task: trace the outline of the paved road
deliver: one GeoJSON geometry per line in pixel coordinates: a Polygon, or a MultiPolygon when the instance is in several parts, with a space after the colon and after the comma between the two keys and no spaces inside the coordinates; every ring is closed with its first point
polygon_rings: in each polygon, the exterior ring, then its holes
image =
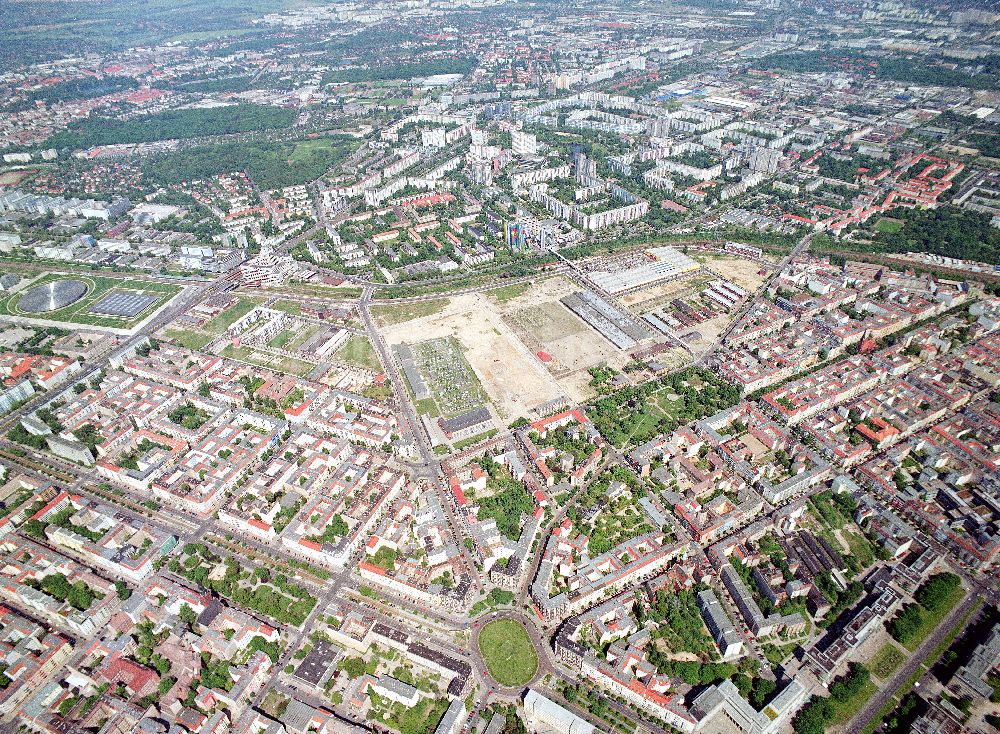
{"type": "Polygon", "coordinates": [[[729,323],[710,348],[696,361],[695,366],[705,365],[720,349],[724,347],[729,336],[740,322],[742,318],[756,302],[759,295],[764,292],[779,275],[784,268],[794,258],[806,251],[815,233],[810,233],[803,237],[797,245],[776,265],[767,278],[761,285],[732,316],[729,323]]]}
{"type": "MultiPolygon", "coordinates": [[[[866,704],[845,727],[844,734],[860,734],[894,696],[903,685],[918,669],[926,660],[928,667],[936,661],[927,659],[935,648],[942,642],[956,624],[972,607],[978,597],[976,593],[970,593],[949,614],[885,684],[879,688],[866,704]]],[[[970,619],[963,628],[971,621],[970,619]]]]}
{"type": "Polygon", "coordinates": [[[560,675],[559,670],[553,660],[553,653],[544,634],[537,626],[537,619],[516,610],[500,610],[482,616],[472,623],[472,636],[470,642],[470,650],[476,662],[476,666],[481,673],[484,688],[500,698],[511,699],[519,698],[524,689],[549,674],[560,675]],[[485,661],[479,651],[478,639],[482,628],[491,622],[500,619],[512,619],[522,624],[526,630],[533,644],[538,660],[538,667],[535,674],[530,681],[523,686],[513,687],[503,686],[492,678],[488,673],[485,661]]]}
{"type": "Polygon", "coordinates": [[[4,416],[0,423],[0,434],[4,435],[25,415],[59,398],[76,383],[89,377],[106,366],[110,357],[115,354],[120,354],[132,348],[143,339],[170,322],[185,311],[223,288],[226,281],[220,280],[208,285],[204,283],[192,285],[186,290],[176,295],[172,302],[142,326],[116,349],[97,360],[86,363],[82,370],[75,374],[70,382],[50,392],[38,394],[22,406],[4,416]]]}

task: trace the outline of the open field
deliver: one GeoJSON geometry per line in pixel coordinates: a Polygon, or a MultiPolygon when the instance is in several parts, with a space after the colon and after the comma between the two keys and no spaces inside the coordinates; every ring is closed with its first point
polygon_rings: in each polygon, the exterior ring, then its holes
{"type": "Polygon", "coordinates": [[[754,261],[733,257],[717,257],[706,263],[708,267],[726,279],[749,292],[756,290],[763,284],[767,276],[760,274],[761,265],[754,261]]]}
{"type": "Polygon", "coordinates": [[[489,296],[499,303],[505,303],[524,294],[531,286],[532,283],[522,283],[502,286],[488,292],[489,296]]]}
{"type": "Polygon", "coordinates": [[[538,359],[518,338],[489,298],[479,294],[463,294],[443,303],[437,301],[414,304],[401,304],[383,307],[394,310],[382,313],[396,319],[412,313],[415,306],[422,306],[429,314],[394,323],[382,330],[386,340],[390,345],[415,343],[445,337],[455,337],[464,355],[503,421],[530,415],[533,408],[562,396],[562,390],[538,359]]]}
{"type": "Polygon", "coordinates": [[[251,311],[255,307],[264,301],[260,298],[241,296],[232,307],[220,313],[200,328],[167,328],[162,332],[163,336],[182,346],[194,350],[201,350],[216,338],[224,333],[231,325],[251,311]]]}
{"type": "Polygon", "coordinates": [[[277,349],[281,349],[285,351],[293,352],[297,350],[310,339],[318,333],[323,327],[317,324],[308,324],[303,326],[301,322],[297,322],[294,328],[285,329],[277,334],[268,342],[268,346],[277,349]]]}
{"type": "Polygon", "coordinates": [[[33,170],[13,170],[0,173],[0,186],[16,186],[37,172],[33,170]]]}
{"type": "Polygon", "coordinates": [[[254,297],[240,297],[234,305],[225,311],[221,313],[203,326],[204,330],[214,335],[222,334],[234,323],[247,314],[263,301],[262,299],[254,297]]]}
{"type": "Polygon", "coordinates": [[[434,299],[432,300],[409,303],[374,305],[370,307],[371,315],[380,327],[390,326],[425,317],[441,312],[449,303],[448,299],[434,299]]]}
{"type": "Polygon", "coordinates": [[[891,641],[884,644],[871,659],[868,665],[873,675],[882,680],[888,680],[898,667],[906,660],[906,655],[891,641]]]}
{"type": "Polygon", "coordinates": [[[301,308],[300,304],[294,301],[281,299],[283,300],[278,300],[271,304],[270,308],[287,313],[290,315],[297,316],[301,314],[301,308]]]}
{"type": "Polygon", "coordinates": [[[335,299],[351,299],[360,297],[362,293],[362,288],[354,286],[333,286],[317,283],[294,283],[271,290],[275,292],[296,295],[312,296],[335,299]]]}
{"type": "Polygon", "coordinates": [[[127,328],[140,322],[181,291],[181,287],[177,285],[93,275],[81,273],[65,274],[52,273],[43,276],[26,285],[17,292],[0,300],[0,315],[16,316],[51,322],[122,328],[127,328]],[[23,294],[38,286],[64,280],[78,280],[88,288],[83,297],[61,309],[40,313],[22,311],[18,305],[23,294]],[[90,309],[109,293],[116,290],[121,293],[134,292],[152,296],[157,298],[134,317],[91,314],[90,309]]]}
{"type": "Polygon", "coordinates": [[[283,356],[274,355],[248,347],[235,347],[230,343],[220,352],[221,356],[242,361],[262,367],[302,377],[308,376],[314,369],[315,365],[305,361],[283,356]]]}
{"type": "Polygon", "coordinates": [[[537,654],[529,636],[522,624],[512,619],[498,619],[486,624],[480,632],[478,640],[479,647],[491,676],[502,685],[510,687],[526,685],[535,676],[538,666],[537,654]]]}
{"type": "Polygon", "coordinates": [[[672,299],[691,293],[696,293],[708,285],[709,278],[695,272],[685,277],[670,281],[620,296],[620,301],[637,313],[641,313],[668,302],[672,299]]]}
{"type": "Polygon", "coordinates": [[[382,366],[374,349],[367,337],[359,335],[352,335],[337,351],[335,355],[336,359],[360,367],[377,371],[382,371],[382,366]]]}
{"type": "Polygon", "coordinates": [[[558,299],[579,290],[572,282],[562,277],[555,277],[536,284],[529,291],[504,303],[500,310],[504,320],[533,355],[543,350],[553,358],[546,367],[562,390],[575,401],[587,400],[594,391],[588,386],[591,378],[586,369],[604,363],[620,368],[626,358],[594,330],[562,304],[558,299]]]}
{"type": "Polygon", "coordinates": [[[200,350],[213,340],[213,336],[199,331],[175,329],[167,329],[163,334],[168,338],[182,346],[195,351],[200,350]]]}

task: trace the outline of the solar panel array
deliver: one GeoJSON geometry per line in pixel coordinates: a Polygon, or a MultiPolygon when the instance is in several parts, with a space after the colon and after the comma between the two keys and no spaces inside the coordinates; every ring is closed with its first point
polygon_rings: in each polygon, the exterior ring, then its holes
{"type": "Polygon", "coordinates": [[[157,301],[157,296],[135,291],[114,290],[106,295],[90,308],[90,313],[98,315],[112,316],[124,318],[132,318],[146,310],[149,306],[157,301]]]}

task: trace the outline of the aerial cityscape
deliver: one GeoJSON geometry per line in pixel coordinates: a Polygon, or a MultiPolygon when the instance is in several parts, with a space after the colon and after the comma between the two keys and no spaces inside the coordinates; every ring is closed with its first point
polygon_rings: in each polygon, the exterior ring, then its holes
{"type": "Polygon", "coordinates": [[[1000,4],[979,0],[715,0],[557,3],[540,0],[40,0],[4,0],[0,27],[0,732],[57,734],[991,734],[1000,724],[1000,4]]]}

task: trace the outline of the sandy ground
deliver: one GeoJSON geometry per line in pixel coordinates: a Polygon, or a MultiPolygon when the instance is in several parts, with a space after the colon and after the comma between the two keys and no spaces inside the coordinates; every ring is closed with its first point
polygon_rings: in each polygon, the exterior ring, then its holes
{"type": "Polygon", "coordinates": [[[0,330],[0,346],[9,348],[14,346],[35,333],[34,329],[29,329],[14,325],[4,325],[0,330]]]}
{"type": "Polygon", "coordinates": [[[567,278],[557,277],[545,281],[519,297],[508,302],[503,308],[504,318],[533,355],[543,350],[554,358],[545,367],[574,403],[590,399],[594,391],[589,385],[591,378],[587,368],[604,363],[620,368],[628,359],[626,354],[621,352],[562,304],[559,299],[578,290],[578,286],[567,278]]]}
{"type": "MultiPolygon", "coordinates": [[[[745,290],[750,296],[764,283],[766,275],[760,275],[761,264],[742,258],[695,252],[690,255],[703,264],[711,272],[705,272],[626,295],[620,299],[637,315],[645,314],[661,308],[669,310],[671,300],[681,299],[697,305],[700,301],[700,293],[709,286],[710,281],[716,278],[723,278],[745,290]]],[[[712,305],[711,307],[721,312],[716,317],[677,332],[677,336],[686,336],[695,332],[701,337],[696,339],[685,338],[685,342],[697,356],[709,349],[718,339],[731,320],[731,315],[712,305]]]]}
{"type": "Polygon", "coordinates": [[[761,264],[745,259],[725,256],[711,256],[699,258],[703,261],[704,265],[717,273],[724,278],[749,292],[756,290],[764,281],[766,276],[760,275],[761,264]]]}
{"type": "Polygon", "coordinates": [[[382,332],[388,344],[412,343],[440,337],[455,336],[462,345],[465,356],[480,380],[501,418],[508,421],[520,417],[533,417],[532,410],[542,404],[564,396],[563,390],[538,359],[518,338],[511,327],[503,318],[492,300],[480,294],[465,294],[451,298],[447,306],[438,313],[386,327],[382,332]]]}
{"type": "Polygon", "coordinates": [[[644,313],[675,298],[684,296],[692,292],[698,292],[706,287],[710,278],[703,274],[696,273],[689,276],[620,296],[619,300],[635,313],[644,313]]]}

